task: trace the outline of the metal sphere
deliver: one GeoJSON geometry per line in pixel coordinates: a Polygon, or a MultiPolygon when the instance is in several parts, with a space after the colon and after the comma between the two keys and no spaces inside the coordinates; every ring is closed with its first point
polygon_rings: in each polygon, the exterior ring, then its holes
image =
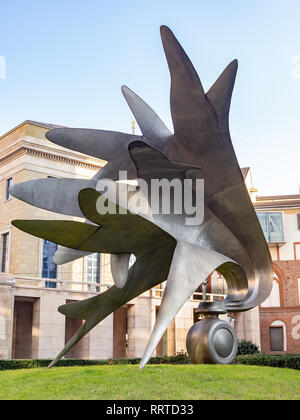
{"type": "Polygon", "coordinates": [[[233,362],[237,352],[237,338],[234,330],[229,323],[212,316],[208,316],[192,326],[188,333],[186,344],[188,353],[193,363],[202,364],[229,364],[233,362]]]}

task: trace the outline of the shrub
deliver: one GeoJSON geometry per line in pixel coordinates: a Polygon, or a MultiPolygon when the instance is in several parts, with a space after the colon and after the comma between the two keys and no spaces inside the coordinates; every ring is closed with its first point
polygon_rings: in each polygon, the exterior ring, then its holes
{"type": "MultiPolygon", "coordinates": [[[[140,363],[141,359],[139,358],[132,359],[119,359],[97,360],[73,359],[63,359],[59,361],[56,365],[58,367],[81,366],[109,365],[136,365],[140,363]]],[[[25,359],[23,360],[0,360],[0,371],[3,370],[29,369],[36,368],[46,368],[50,364],[52,360],[48,359],[33,360],[25,359]]],[[[153,357],[149,360],[148,364],[187,364],[191,362],[187,354],[179,353],[175,356],[153,357]]]]}
{"type": "Polygon", "coordinates": [[[252,343],[251,341],[244,340],[240,340],[238,343],[238,350],[237,355],[242,355],[257,354],[259,353],[259,349],[257,345],[252,343]]]}
{"type": "Polygon", "coordinates": [[[240,355],[236,357],[235,363],[238,364],[250,365],[265,366],[283,368],[288,368],[298,370],[300,370],[300,354],[296,355],[291,354],[277,355],[253,354],[255,355],[240,355]]]}

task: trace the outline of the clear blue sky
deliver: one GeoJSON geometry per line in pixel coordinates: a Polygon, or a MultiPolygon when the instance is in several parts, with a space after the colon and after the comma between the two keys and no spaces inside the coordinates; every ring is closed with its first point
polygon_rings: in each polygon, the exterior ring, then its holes
{"type": "Polygon", "coordinates": [[[205,88],[208,89],[226,65],[234,58],[239,59],[239,71],[231,111],[231,130],[234,147],[241,166],[251,166],[256,186],[261,194],[299,193],[300,180],[300,73],[292,62],[300,53],[300,0],[84,0],[4,0],[0,7],[0,55],[6,57],[6,80],[0,80],[0,135],[27,119],[78,127],[91,127],[130,132],[132,116],[120,92],[121,85],[126,84],[147,101],[172,129],[169,107],[169,75],[160,40],[159,28],[162,23],[170,26],[184,47],[198,71],[205,88]]]}

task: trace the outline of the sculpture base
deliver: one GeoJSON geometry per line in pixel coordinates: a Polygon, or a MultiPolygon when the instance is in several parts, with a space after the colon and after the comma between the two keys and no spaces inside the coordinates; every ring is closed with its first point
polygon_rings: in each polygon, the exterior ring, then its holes
{"type": "Polygon", "coordinates": [[[186,343],[188,353],[193,363],[200,364],[228,364],[232,363],[237,353],[238,342],[235,331],[229,323],[218,319],[218,314],[211,313],[209,314],[203,313],[203,319],[192,326],[188,333],[186,343]]]}

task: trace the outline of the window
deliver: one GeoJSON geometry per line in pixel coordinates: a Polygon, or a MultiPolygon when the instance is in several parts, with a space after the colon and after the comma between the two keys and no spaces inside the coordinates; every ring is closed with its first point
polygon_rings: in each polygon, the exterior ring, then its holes
{"type": "Polygon", "coordinates": [[[8,264],[8,245],[9,233],[6,233],[1,235],[1,272],[3,273],[7,272],[8,264]]]}
{"type": "Polygon", "coordinates": [[[278,282],[274,279],[273,281],[273,285],[272,290],[269,296],[261,305],[261,307],[280,307],[280,290],[278,282]]]}
{"type": "Polygon", "coordinates": [[[6,180],[6,187],[5,196],[5,200],[8,200],[12,198],[12,197],[9,192],[9,190],[12,185],[12,180],[14,179],[10,178],[6,180]]]}
{"type": "Polygon", "coordinates": [[[281,326],[274,326],[270,327],[270,347],[271,351],[282,351],[284,350],[283,343],[283,338],[284,340],[283,333],[283,327],[281,326]]]}
{"type": "Polygon", "coordinates": [[[300,229],[300,214],[297,214],[297,225],[299,231],[300,229]]]}
{"type": "Polygon", "coordinates": [[[267,242],[270,243],[279,243],[284,242],[283,227],[282,212],[258,212],[257,215],[263,231],[267,242]]]}
{"type": "MultiPolygon", "coordinates": [[[[100,284],[100,254],[98,253],[93,253],[95,254],[88,255],[86,258],[86,268],[87,266],[86,275],[86,280],[87,282],[96,283],[100,284]]],[[[97,287],[95,291],[99,291],[99,287],[97,287]]]]}
{"type": "MultiPolygon", "coordinates": [[[[47,240],[44,240],[43,245],[43,249],[42,270],[42,278],[51,279],[56,279],[57,275],[57,267],[55,263],[54,265],[53,258],[53,257],[57,249],[57,245],[47,240]]],[[[46,281],[45,283],[45,287],[50,288],[56,288],[56,282],[46,281]]]]}

